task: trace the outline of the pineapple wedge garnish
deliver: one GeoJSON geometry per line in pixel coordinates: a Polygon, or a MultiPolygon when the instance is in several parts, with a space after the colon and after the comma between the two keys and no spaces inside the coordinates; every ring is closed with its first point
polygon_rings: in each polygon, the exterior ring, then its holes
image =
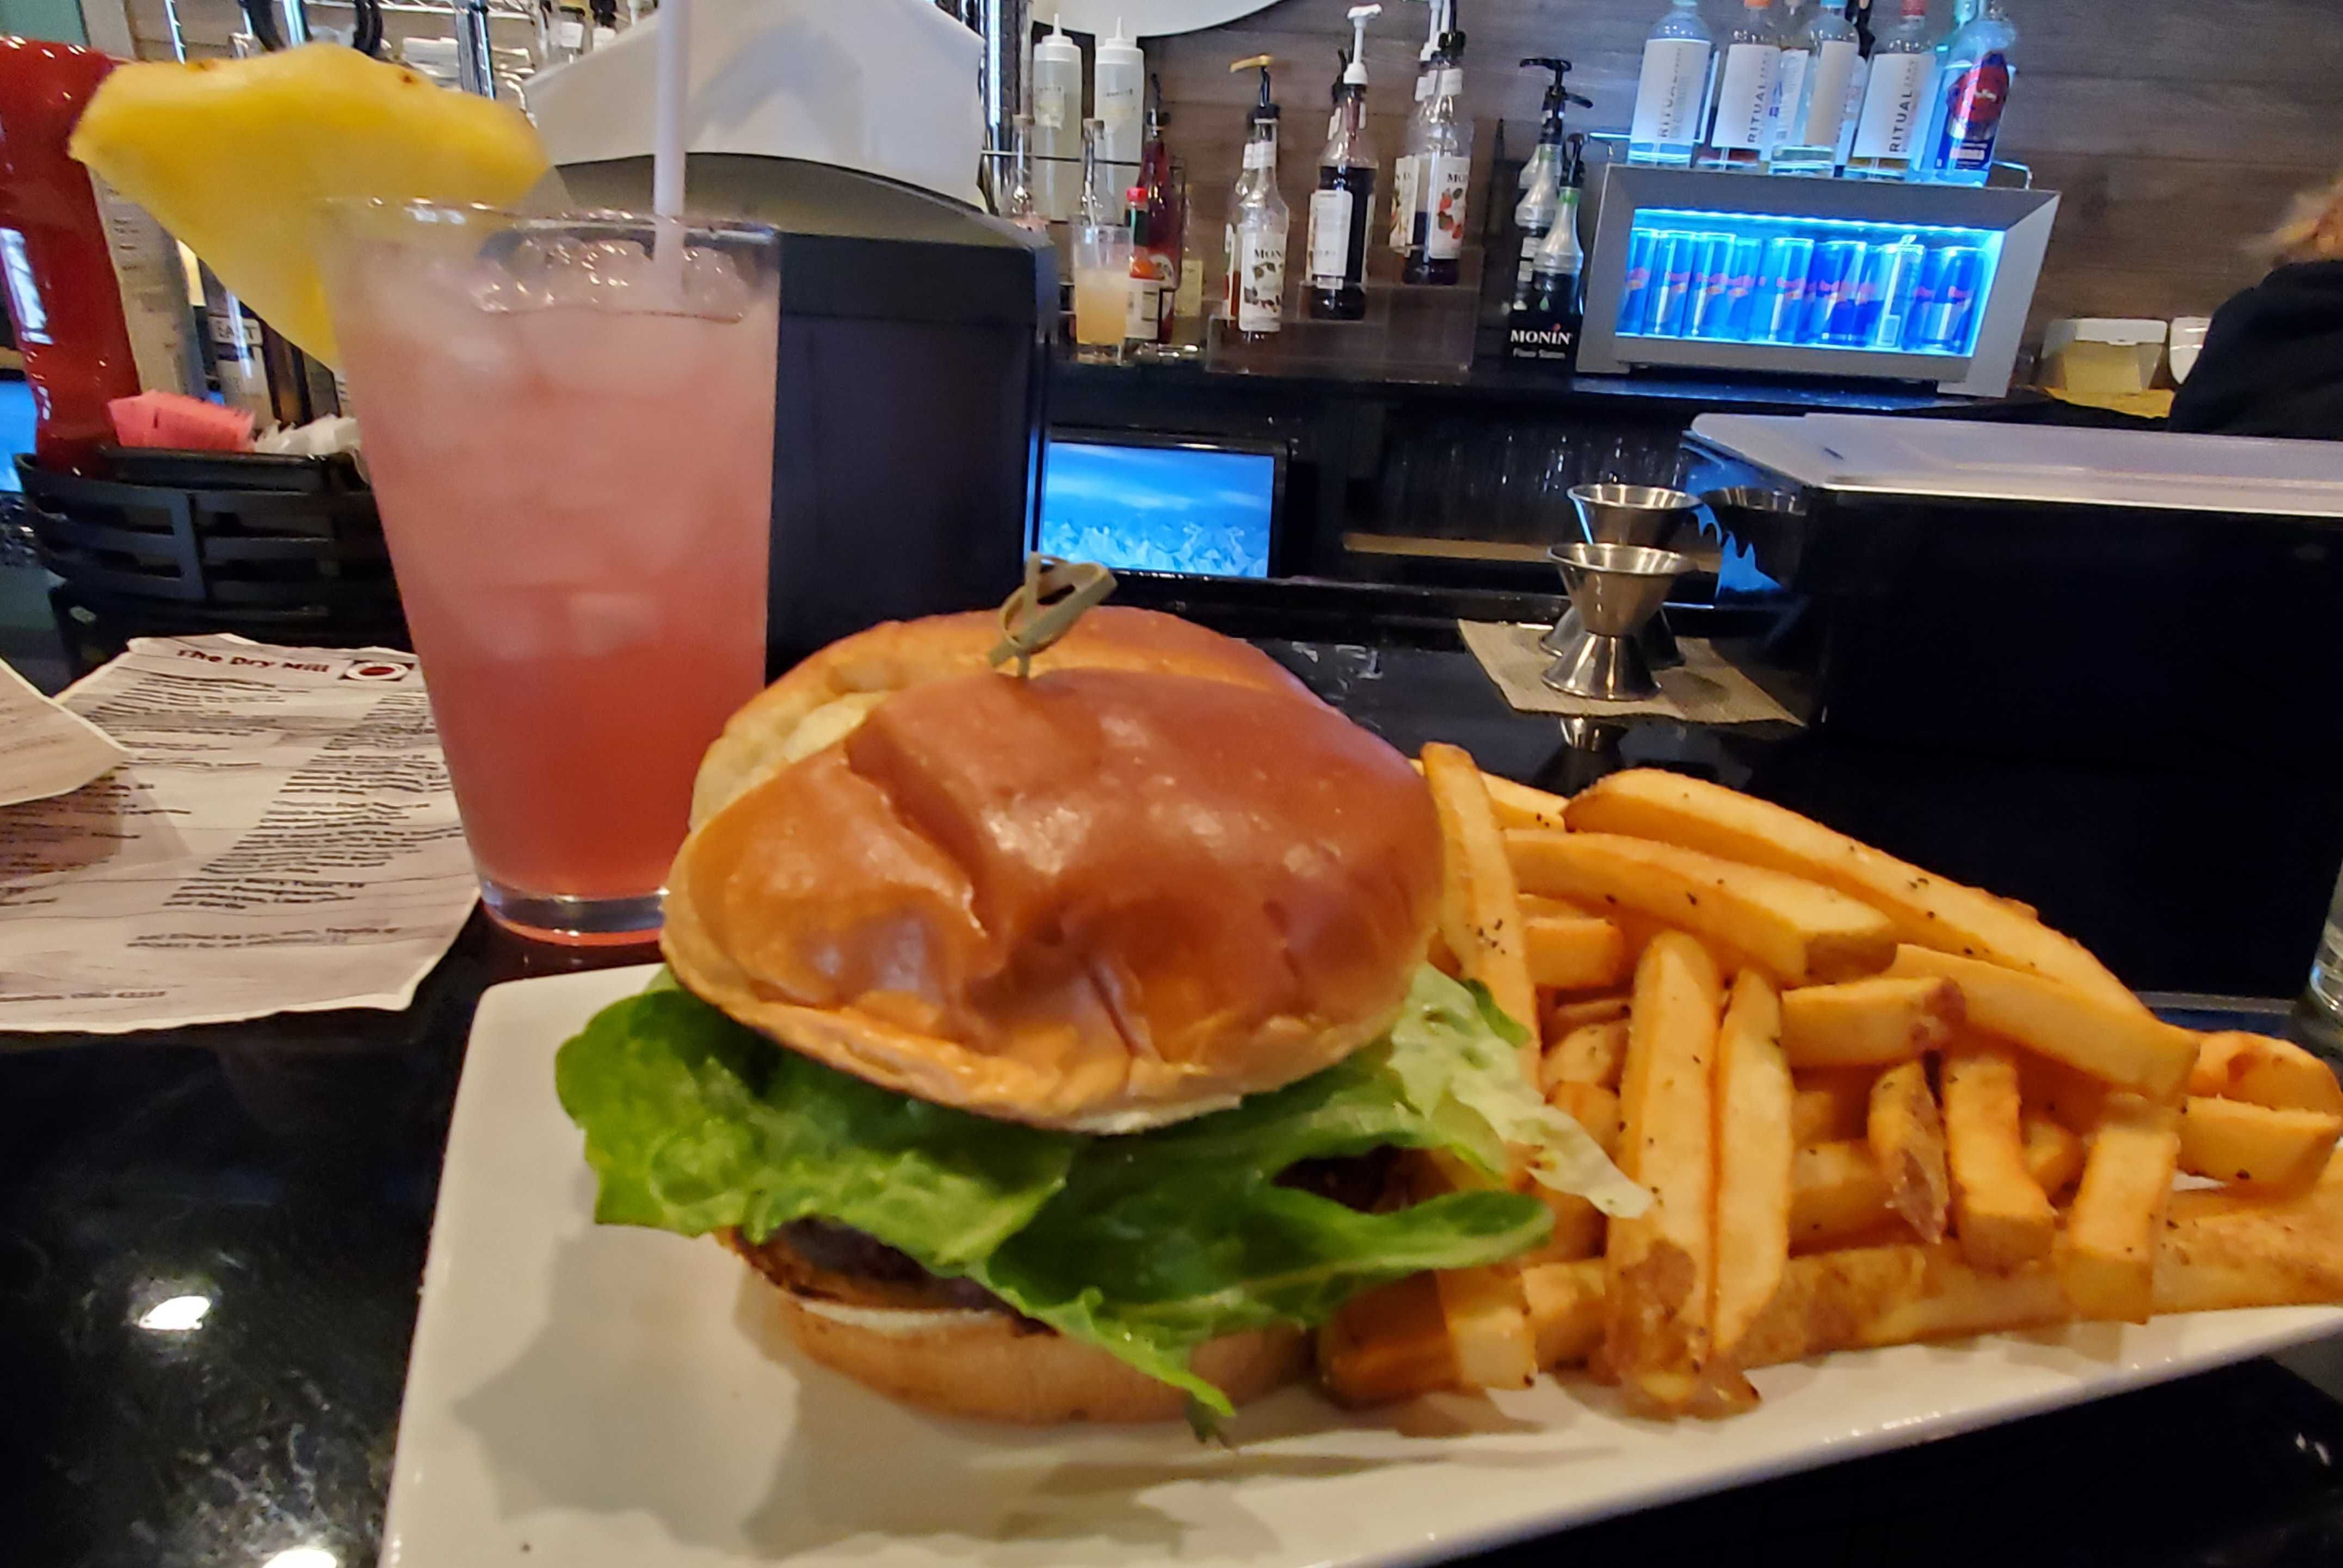
{"type": "Polygon", "coordinates": [[[321,43],[237,61],[127,64],[111,72],[90,100],[71,139],[69,152],[191,246],[229,288],[290,340],[329,365],[337,360],[317,259],[318,203],[340,196],[511,205],[543,176],[548,162],[533,126],[510,106],[438,87],[415,73],[340,45],[321,43]]]}

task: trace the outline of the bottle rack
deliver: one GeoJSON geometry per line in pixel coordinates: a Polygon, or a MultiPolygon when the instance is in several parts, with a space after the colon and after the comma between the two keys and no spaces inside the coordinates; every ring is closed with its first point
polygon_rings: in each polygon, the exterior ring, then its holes
{"type": "Polygon", "coordinates": [[[1268,341],[1250,344],[1232,333],[1220,306],[1214,305],[1205,341],[1205,365],[1212,370],[1242,374],[1383,376],[1400,380],[1455,377],[1465,374],[1473,364],[1485,255],[1481,246],[1466,245],[1460,255],[1460,276],[1454,285],[1410,285],[1400,280],[1398,256],[1382,246],[1371,249],[1365,278],[1366,314],[1357,321],[1326,321],[1309,316],[1307,279],[1289,275],[1282,329],[1268,341]]]}

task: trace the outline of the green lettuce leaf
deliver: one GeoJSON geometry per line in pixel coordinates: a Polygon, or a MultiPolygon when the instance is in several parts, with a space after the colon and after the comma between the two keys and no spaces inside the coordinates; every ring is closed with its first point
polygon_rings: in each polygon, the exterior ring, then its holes
{"type": "Polygon", "coordinates": [[[697,1234],[730,1225],[757,1241],[793,1220],[817,1216],[854,1227],[910,1255],[938,1275],[971,1277],[1021,1312],[1189,1392],[1202,1408],[1226,1413],[1226,1398],[1187,1369],[1192,1349],[1217,1336],[1277,1323],[1313,1326],[1359,1292],[1423,1270],[1485,1265],[1536,1245],[1552,1224],[1536,1199],[1496,1190],[1451,1193],[1393,1213],[1364,1214],[1275,1181],[1294,1163],[1394,1146],[1444,1149],[1495,1179],[1505,1171],[1505,1141],[1520,1129],[1564,1144],[1554,1128],[1481,1081],[1500,1060],[1520,1082],[1511,1048],[1465,990],[1426,969],[1390,1039],[1304,1081],[1230,1109],[1143,1134],[1098,1139],[997,1121],[900,1096],[777,1047],[679,989],[656,990],[608,1007],[559,1052],[556,1086],[599,1181],[597,1219],[697,1234]]]}
{"type": "Polygon", "coordinates": [[[586,1157],[599,1179],[596,1219],[697,1234],[731,1226],[759,1241],[799,1218],[829,1218],[888,1241],[940,1274],[960,1275],[1023,1226],[1064,1185],[1079,1141],[903,1097],[779,1049],[679,988],[644,992],[605,1009],[557,1055],[556,1089],[564,1109],[586,1132],[586,1157]]]}
{"type": "Polygon", "coordinates": [[[1633,1219],[1649,1209],[1651,1195],[1618,1171],[1592,1135],[1569,1116],[1544,1101],[1523,1076],[1517,1049],[1529,1039],[1523,1028],[1497,1008],[1483,988],[1459,983],[1427,965],[1419,970],[1406,1004],[1389,1034],[1388,1068],[1404,1083],[1407,1098],[1483,1171],[1503,1171],[1507,1144],[1534,1149],[1531,1176],[1551,1190],[1584,1196],[1608,1215],[1633,1219]]]}

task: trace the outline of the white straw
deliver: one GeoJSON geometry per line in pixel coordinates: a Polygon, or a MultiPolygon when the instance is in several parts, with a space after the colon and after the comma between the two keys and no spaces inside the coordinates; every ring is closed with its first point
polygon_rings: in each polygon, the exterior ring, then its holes
{"type": "Polygon", "coordinates": [[[683,125],[689,91],[690,0],[661,0],[657,17],[652,208],[658,222],[654,253],[658,274],[666,285],[670,299],[679,306],[687,236],[683,229],[686,148],[683,125]]]}
{"type": "Polygon", "coordinates": [[[665,217],[681,217],[684,208],[685,148],[683,125],[689,85],[690,0],[662,0],[657,17],[653,196],[653,214],[665,217]]]}

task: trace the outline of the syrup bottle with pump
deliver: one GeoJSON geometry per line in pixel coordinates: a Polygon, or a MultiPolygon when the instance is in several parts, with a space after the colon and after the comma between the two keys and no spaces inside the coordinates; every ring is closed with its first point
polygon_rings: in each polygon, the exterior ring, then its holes
{"type": "Polygon", "coordinates": [[[1404,256],[1412,246],[1433,97],[1441,79],[1440,45],[1448,25],[1447,0],[1426,0],[1430,28],[1419,55],[1419,73],[1415,83],[1413,105],[1400,154],[1393,164],[1388,244],[1391,250],[1404,256]]]}
{"type": "Polygon", "coordinates": [[[1434,60],[1440,72],[1422,123],[1423,136],[1416,175],[1412,234],[1403,266],[1403,280],[1408,284],[1452,286],[1460,281],[1462,252],[1465,237],[1471,160],[1471,131],[1461,112],[1464,78],[1462,65],[1467,35],[1454,25],[1459,0],[1441,0],[1453,25],[1442,36],[1434,60]]]}
{"type": "Polygon", "coordinates": [[[1242,171],[1232,193],[1225,229],[1226,275],[1225,313],[1230,329],[1241,342],[1260,343],[1272,339],[1282,327],[1291,212],[1277,187],[1279,106],[1272,98],[1272,57],[1264,55],[1232,63],[1230,71],[1259,70],[1258,103],[1248,114],[1248,136],[1242,156],[1242,171]]]}
{"type": "Polygon", "coordinates": [[[1364,31],[1367,21],[1382,13],[1379,3],[1353,7],[1347,14],[1354,33],[1353,46],[1339,81],[1329,139],[1320,160],[1317,186],[1311,202],[1308,237],[1308,312],[1316,320],[1357,321],[1365,316],[1364,270],[1367,235],[1377,176],[1376,159],[1368,133],[1366,102],[1368,79],[1364,58],[1364,31]]]}
{"type": "Polygon", "coordinates": [[[1544,68],[1553,75],[1544,95],[1540,138],[1522,174],[1523,193],[1513,215],[1523,236],[1512,308],[1519,311],[1526,303],[1539,246],[1551,228],[1561,202],[1567,174],[1565,116],[1568,106],[1593,107],[1591,100],[1566,89],[1565,77],[1574,66],[1568,59],[1533,57],[1521,60],[1522,68],[1544,68]]]}

